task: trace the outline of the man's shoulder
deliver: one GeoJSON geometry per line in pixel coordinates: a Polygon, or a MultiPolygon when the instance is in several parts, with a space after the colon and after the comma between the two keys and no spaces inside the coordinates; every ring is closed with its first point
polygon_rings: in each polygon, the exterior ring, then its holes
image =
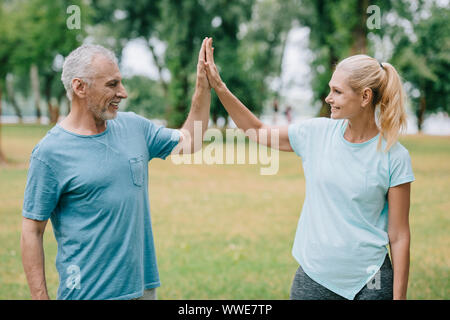
{"type": "Polygon", "coordinates": [[[36,144],[32,152],[31,156],[39,159],[43,160],[47,157],[51,156],[56,150],[60,150],[64,147],[64,143],[61,138],[61,132],[57,126],[55,126],[49,130],[45,136],[36,144]]]}
{"type": "Polygon", "coordinates": [[[118,112],[117,115],[116,119],[113,120],[118,121],[127,121],[125,122],[134,121],[140,121],[145,118],[142,117],[136,114],[135,112],[131,111],[121,111],[123,112],[118,112]]]}
{"type": "Polygon", "coordinates": [[[154,119],[150,120],[132,111],[128,111],[126,112],[118,112],[117,117],[113,120],[115,124],[122,125],[126,126],[126,128],[135,127],[146,130],[150,128],[157,128],[162,126],[165,127],[165,123],[166,122],[154,119]]]}

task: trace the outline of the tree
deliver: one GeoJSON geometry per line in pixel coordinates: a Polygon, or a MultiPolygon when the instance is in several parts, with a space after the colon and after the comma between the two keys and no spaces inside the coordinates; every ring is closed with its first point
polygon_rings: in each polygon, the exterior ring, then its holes
{"type": "Polygon", "coordinates": [[[165,115],[165,101],[164,90],[158,81],[155,81],[143,76],[134,76],[124,81],[124,82],[128,92],[128,97],[125,101],[127,110],[132,111],[147,117],[163,119],[165,115]]]}
{"type": "Polygon", "coordinates": [[[2,101],[3,93],[6,81],[6,76],[12,69],[11,58],[17,45],[17,39],[14,34],[15,26],[15,22],[13,13],[14,9],[13,4],[9,2],[4,2],[0,4],[0,77],[0,165],[6,164],[7,160],[2,148],[2,142],[1,135],[2,127],[1,123],[2,107],[2,101]]]}
{"type": "MultiPolygon", "coordinates": [[[[450,75],[447,73],[450,68],[450,26],[448,21],[450,9],[438,7],[435,3],[429,10],[428,17],[419,21],[414,25],[413,34],[408,34],[403,30],[398,30],[395,45],[395,51],[392,60],[399,69],[403,76],[412,86],[408,96],[411,97],[412,105],[416,112],[418,128],[421,132],[425,115],[433,112],[442,111],[450,113],[450,75]],[[414,94],[415,89],[420,94],[414,94]]],[[[418,15],[423,11],[419,10],[418,15]]]]}
{"type": "Polygon", "coordinates": [[[29,70],[36,110],[36,115],[39,120],[41,113],[39,105],[41,92],[43,94],[47,103],[48,116],[51,123],[56,123],[59,116],[59,103],[64,96],[64,88],[60,80],[61,65],[55,66],[55,60],[58,56],[60,60],[81,44],[86,33],[85,28],[77,29],[69,29],[67,25],[68,14],[66,9],[71,5],[78,5],[81,9],[81,26],[85,26],[89,16],[89,11],[82,1],[65,1],[49,2],[45,0],[18,1],[20,12],[20,33],[18,37],[20,44],[15,53],[12,62],[16,71],[24,73],[29,70]]]}
{"type": "MultiPolygon", "coordinates": [[[[367,19],[368,15],[367,10],[369,4],[368,0],[344,0],[336,1],[316,0],[304,1],[302,3],[302,9],[299,15],[299,19],[302,24],[310,28],[310,48],[315,55],[312,65],[313,76],[312,87],[316,101],[321,102],[321,107],[319,112],[319,116],[330,116],[330,109],[325,102],[325,98],[329,92],[328,83],[332,75],[335,65],[342,59],[350,55],[359,54],[369,54],[367,19]]],[[[391,1],[385,0],[376,2],[383,12],[388,12],[392,6],[391,1]]]]}
{"type": "Polygon", "coordinates": [[[255,3],[252,12],[252,17],[246,25],[247,30],[241,41],[240,51],[239,55],[244,58],[244,74],[251,75],[250,79],[252,80],[251,87],[257,96],[256,101],[260,106],[256,111],[258,114],[262,109],[263,102],[273,98],[274,102],[279,100],[282,89],[281,75],[282,71],[282,63],[286,46],[288,34],[297,18],[300,13],[302,3],[298,0],[288,0],[284,1],[270,0],[260,0],[255,3]],[[268,82],[278,80],[279,86],[273,89],[269,89],[268,82]]]}

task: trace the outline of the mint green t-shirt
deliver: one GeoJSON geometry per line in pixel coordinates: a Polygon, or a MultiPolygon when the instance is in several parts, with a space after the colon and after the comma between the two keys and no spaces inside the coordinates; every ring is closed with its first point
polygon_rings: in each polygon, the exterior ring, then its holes
{"type": "Polygon", "coordinates": [[[344,132],[348,121],[323,118],[315,118],[290,125],[288,130],[290,143],[296,154],[301,157],[306,181],[306,195],[298,225],[292,251],[294,258],[299,262],[306,274],[319,284],[348,299],[352,299],[378,271],[383,263],[387,253],[388,237],[388,210],[387,191],[391,187],[414,181],[410,157],[408,151],[397,141],[388,152],[384,152],[386,141],[382,139],[382,149],[377,152],[378,135],[363,143],[352,143],[344,139],[344,132]]]}

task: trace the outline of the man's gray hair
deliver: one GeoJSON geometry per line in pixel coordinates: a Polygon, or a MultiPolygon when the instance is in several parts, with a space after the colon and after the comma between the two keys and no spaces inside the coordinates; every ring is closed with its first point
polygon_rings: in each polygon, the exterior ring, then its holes
{"type": "Polygon", "coordinates": [[[62,70],[61,80],[65,88],[67,97],[71,102],[73,97],[72,80],[75,78],[79,78],[89,85],[92,83],[92,74],[95,70],[92,67],[92,61],[94,56],[98,55],[102,55],[114,62],[117,63],[117,59],[114,53],[110,50],[99,45],[85,44],[72,51],[65,59],[62,70]]]}

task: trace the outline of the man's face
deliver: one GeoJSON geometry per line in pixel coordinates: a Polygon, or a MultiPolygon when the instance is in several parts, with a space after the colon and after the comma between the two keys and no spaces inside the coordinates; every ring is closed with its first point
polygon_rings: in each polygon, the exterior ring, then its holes
{"type": "Polygon", "coordinates": [[[99,55],[93,58],[92,64],[94,77],[91,80],[91,86],[88,86],[86,90],[87,104],[88,109],[94,114],[94,117],[100,120],[109,120],[113,119],[117,116],[118,106],[121,100],[127,98],[127,93],[121,81],[122,79],[117,64],[106,57],[99,55]]]}

